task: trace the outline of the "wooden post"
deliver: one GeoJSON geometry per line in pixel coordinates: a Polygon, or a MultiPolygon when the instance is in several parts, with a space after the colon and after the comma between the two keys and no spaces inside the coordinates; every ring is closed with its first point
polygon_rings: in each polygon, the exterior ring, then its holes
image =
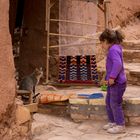
{"type": "Polygon", "coordinates": [[[109,6],[110,0],[104,0],[104,10],[105,24],[105,28],[109,28],[109,6]]]}
{"type": "Polygon", "coordinates": [[[50,40],[48,39],[50,39],[49,35],[50,29],[50,0],[46,0],[46,24],[47,38],[47,47],[45,48],[47,48],[46,52],[47,50],[46,55],[46,60],[47,58],[46,63],[46,85],[49,81],[49,44],[50,40]]]}
{"type": "Polygon", "coordinates": [[[29,102],[30,104],[33,103],[33,94],[34,93],[30,92],[29,97],[29,102]]]}

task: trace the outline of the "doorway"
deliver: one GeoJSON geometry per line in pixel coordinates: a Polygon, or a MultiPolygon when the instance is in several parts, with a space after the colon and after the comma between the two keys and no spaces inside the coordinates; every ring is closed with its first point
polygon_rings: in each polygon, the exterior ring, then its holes
{"type": "Polygon", "coordinates": [[[43,48],[45,48],[47,35],[45,30],[46,22],[46,0],[10,0],[9,22],[11,37],[12,37],[13,51],[16,69],[19,74],[19,79],[33,72],[36,67],[43,67],[44,72],[46,68],[46,49],[43,48]]]}

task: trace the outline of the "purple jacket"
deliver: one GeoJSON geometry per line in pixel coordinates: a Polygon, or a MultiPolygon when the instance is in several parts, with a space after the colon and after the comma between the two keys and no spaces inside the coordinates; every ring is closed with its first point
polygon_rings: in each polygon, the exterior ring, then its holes
{"type": "Polygon", "coordinates": [[[115,82],[117,82],[121,84],[126,82],[127,81],[126,79],[125,70],[124,72],[123,57],[122,49],[121,45],[115,44],[113,46],[109,48],[106,61],[106,79],[108,82],[109,78],[111,78],[115,79],[115,82]]]}

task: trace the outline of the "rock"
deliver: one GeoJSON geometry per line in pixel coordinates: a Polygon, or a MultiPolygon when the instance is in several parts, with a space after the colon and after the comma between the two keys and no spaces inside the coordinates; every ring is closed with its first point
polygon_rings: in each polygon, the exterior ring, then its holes
{"type": "Polygon", "coordinates": [[[32,133],[35,137],[36,136],[43,134],[44,132],[48,132],[51,127],[52,126],[47,125],[49,124],[41,123],[35,123],[37,124],[33,123],[32,126],[32,133]]]}
{"type": "Polygon", "coordinates": [[[31,113],[39,111],[38,110],[38,103],[30,103],[32,104],[24,105],[24,107],[26,107],[31,113]]]}
{"type": "Polygon", "coordinates": [[[101,115],[97,114],[99,115],[95,114],[91,114],[90,117],[91,120],[98,121],[107,121],[108,118],[107,115],[101,115]]]}
{"type": "Polygon", "coordinates": [[[83,132],[85,132],[89,130],[92,130],[93,128],[93,122],[90,121],[89,123],[85,122],[83,122],[83,123],[79,125],[77,129],[83,132]]]}
{"type": "Polygon", "coordinates": [[[15,103],[18,105],[23,105],[23,101],[19,98],[18,99],[19,96],[15,99],[15,103]]]}
{"type": "Polygon", "coordinates": [[[130,103],[136,105],[140,105],[140,97],[135,97],[137,98],[132,97],[134,98],[129,98],[125,100],[126,103],[130,103]]]}
{"type": "Polygon", "coordinates": [[[47,121],[46,115],[40,113],[36,113],[33,115],[33,119],[36,121],[42,121],[40,122],[44,121],[47,121]]]}
{"type": "Polygon", "coordinates": [[[80,122],[88,119],[89,117],[89,116],[85,114],[86,115],[82,114],[71,114],[71,118],[76,122],[80,122]]]}
{"type": "Polygon", "coordinates": [[[73,138],[74,137],[66,136],[57,136],[47,139],[50,140],[77,140],[73,138]]]}
{"type": "Polygon", "coordinates": [[[20,132],[21,135],[25,135],[28,131],[28,127],[26,126],[21,126],[20,131],[20,132]]]}
{"type": "Polygon", "coordinates": [[[130,125],[139,125],[140,123],[140,116],[136,117],[129,117],[129,121],[130,125]]]}
{"type": "Polygon", "coordinates": [[[55,86],[47,85],[46,90],[47,90],[51,91],[49,90],[53,91],[57,91],[57,88],[53,87],[55,86]]]}
{"type": "Polygon", "coordinates": [[[30,120],[31,118],[31,117],[30,113],[28,109],[22,106],[18,106],[16,112],[16,120],[18,124],[22,124],[30,120]]]}

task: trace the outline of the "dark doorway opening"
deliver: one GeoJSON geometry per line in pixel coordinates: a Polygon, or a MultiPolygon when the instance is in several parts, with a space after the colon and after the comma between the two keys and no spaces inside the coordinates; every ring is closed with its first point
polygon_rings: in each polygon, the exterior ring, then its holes
{"type": "Polygon", "coordinates": [[[46,50],[44,49],[46,45],[46,33],[45,28],[46,24],[46,0],[10,0],[9,20],[9,24],[11,36],[12,38],[13,50],[15,65],[18,75],[19,79],[33,72],[35,68],[39,67],[43,67],[45,72],[46,62],[46,50]]]}

